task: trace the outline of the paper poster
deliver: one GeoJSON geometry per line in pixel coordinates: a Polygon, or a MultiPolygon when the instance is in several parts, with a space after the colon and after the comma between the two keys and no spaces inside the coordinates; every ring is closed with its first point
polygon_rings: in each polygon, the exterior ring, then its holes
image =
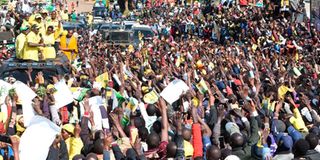
{"type": "Polygon", "coordinates": [[[12,85],[2,80],[0,80],[0,104],[4,103],[5,101],[6,96],[8,95],[9,91],[12,87],[12,85]]]}
{"type": "Polygon", "coordinates": [[[24,126],[26,127],[30,126],[31,121],[35,115],[36,115],[32,105],[32,101],[23,101],[22,104],[23,118],[24,122],[24,126]]]}
{"type": "MultiPolygon", "coordinates": [[[[89,98],[89,104],[91,107],[91,109],[94,115],[95,129],[98,130],[102,130],[102,118],[100,110],[100,108],[98,108],[104,104],[103,99],[101,96],[97,96],[89,98]]],[[[84,113],[84,108],[83,103],[84,102],[80,103],[80,110],[82,116],[84,113]]],[[[91,130],[91,125],[92,124],[88,123],[88,126],[91,130]]]]}
{"type": "Polygon", "coordinates": [[[143,99],[145,103],[152,104],[156,103],[158,101],[159,97],[158,93],[154,90],[152,90],[152,91],[144,95],[143,99]]]}
{"type": "Polygon", "coordinates": [[[18,99],[23,102],[24,101],[26,102],[31,101],[37,96],[35,92],[25,84],[23,82],[17,81],[13,84],[13,88],[15,88],[15,90],[18,96],[18,99]]]}
{"type": "Polygon", "coordinates": [[[73,102],[73,95],[69,88],[66,84],[64,80],[62,80],[60,81],[54,85],[55,89],[58,90],[54,93],[55,103],[55,107],[58,109],[69,104],[73,102]]]}
{"type": "Polygon", "coordinates": [[[180,96],[184,93],[189,90],[189,88],[185,82],[179,79],[176,79],[168,84],[168,86],[159,94],[170,104],[171,104],[180,98],[180,96]]]}
{"type": "Polygon", "coordinates": [[[13,84],[13,86],[15,90],[19,100],[17,101],[20,101],[22,105],[23,114],[24,120],[24,124],[26,127],[30,125],[32,119],[35,115],[35,112],[32,105],[32,100],[37,96],[35,92],[25,84],[23,82],[17,81],[13,84]]]}
{"type": "Polygon", "coordinates": [[[61,130],[58,126],[49,120],[44,117],[40,116],[34,116],[31,121],[30,125],[25,131],[20,138],[19,153],[20,160],[45,160],[47,157],[49,150],[49,149],[55,138],[57,134],[59,134],[61,130]]]}

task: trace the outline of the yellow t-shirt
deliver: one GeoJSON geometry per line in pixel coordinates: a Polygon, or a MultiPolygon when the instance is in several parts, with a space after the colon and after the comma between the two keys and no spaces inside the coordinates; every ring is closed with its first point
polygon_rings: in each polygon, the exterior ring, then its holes
{"type": "MultiPolygon", "coordinates": [[[[26,44],[24,48],[24,52],[23,57],[24,60],[31,60],[38,61],[39,59],[38,52],[39,54],[39,47],[31,47],[27,44],[26,44]]],[[[36,43],[37,45],[40,41],[40,36],[35,34],[35,33],[31,31],[26,37],[26,43],[36,43]]]]}
{"type": "Polygon", "coordinates": [[[82,141],[81,138],[69,137],[71,138],[66,139],[65,141],[69,155],[69,160],[72,160],[73,157],[78,154],[81,154],[81,150],[83,147],[84,146],[82,141]]]}
{"type": "Polygon", "coordinates": [[[34,14],[30,15],[30,16],[28,20],[29,24],[33,24],[35,20],[35,14],[34,14]]]}
{"type": "Polygon", "coordinates": [[[69,17],[68,13],[66,13],[62,12],[61,15],[61,19],[65,21],[69,21],[69,17]]]}
{"type": "Polygon", "coordinates": [[[306,127],[303,119],[298,109],[296,108],[293,109],[294,115],[295,116],[292,116],[289,120],[292,124],[296,130],[304,132],[308,132],[308,131],[307,127],[306,127]]]}
{"type": "Polygon", "coordinates": [[[184,156],[187,157],[193,156],[194,149],[192,144],[189,142],[184,140],[184,156]]]}
{"type": "Polygon", "coordinates": [[[54,47],[55,41],[54,35],[53,33],[49,35],[45,34],[43,37],[44,44],[47,46],[43,48],[43,58],[46,59],[52,59],[56,58],[56,52],[54,47]]]}
{"type": "Polygon", "coordinates": [[[92,15],[88,15],[87,19],[88,17],[88,24],[91,25],[93,21],[93,16],[92,15]]]}
{"type": "Polygon", "coordinates": [[[54,34],[55,40],[56,42],[60,42],[60,35],[62,34],[63,30],[63,25],[58,21],[60,20],[55,19],[57,20],[51,20],[51,19],[47,22],[47,26],[53,26],[54,28],[54,32],[55,30],[54,34]],[[59,22],[60,24],[60,29],[59,26],[59,22]]]}
{"type": "Polygon", "coordinates": [[[16,56],[18,59],[22,58],[24,48],[26,40],[26,35],[22,33],[21,33],[17,36],[15,45],[16,51],[16,56]]]}
{"type": "Polygon", "coordinates": [[[32,25],[36,24],[37,25],[40,27],[39,32],[40,33],[43,35],[46,33],[46,28],[44,23],[42,22],[38,23],[37,21],[33,21],[32,25]]]}

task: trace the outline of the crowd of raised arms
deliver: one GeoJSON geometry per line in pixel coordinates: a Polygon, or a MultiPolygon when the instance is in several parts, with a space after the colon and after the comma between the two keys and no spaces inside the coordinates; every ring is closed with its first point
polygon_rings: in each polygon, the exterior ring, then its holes
{"type": "MultiPolygon", "coordinates": [[[[320,80],[319,32],[306,15],[304,2],[300,0],[263,0],[261,5],[250,3],[245,0],[233,1],[195,2],[187,6],[179,1],[174,4],[153,4],[148,1],[138,11],[133,4],[129,13],[131,17],[138,17],[139,23],[151,26],[156,36],[149,38],[139,35],[139,44],[126,46],[107,44],[102,32],[90,29],[64,30],[62,22],[77,20],[77,7],[73,4],[71,11],[65,10],[66,6],[62,5],[41,9],[25,1],[11,1],[6,10],[1,10],[1,31],[11,31],[15,36],[15,51],[7,50],[4,44],[0,53],[1,63],[11,57],[16,57],[22,63],[27,62],[50,61],[61,55],[67,57],[68,74],[49,77],[43,72],[35,72],[31,67],[22,74],[27,78],[27,82],[20,82],[18,77],[10,76],[0,80],[0,137],[10,137],[10,142],[0,142],[0,159],[9,160],[110,160],[180,159],[209,160],[289,160],[293,159],[320,160],[320,110],[319,106],[320,80]]],[[[108,10],[107,18],[125,19],[125,15],[113,8],[108,10]]],[[[92,15],[88,14],[88,25],[92,25],[92,15]]]]}

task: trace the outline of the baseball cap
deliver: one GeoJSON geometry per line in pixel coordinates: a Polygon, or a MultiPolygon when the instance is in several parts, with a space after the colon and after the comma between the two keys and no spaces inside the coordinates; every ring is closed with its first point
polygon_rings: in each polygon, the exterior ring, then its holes
{"type": "Polygon", "coordinates": [[[35,19],[42,18],[40,14],[36,14],[35,17],[35,19]]]}
{"type": "Polygon", "coordinates": [[[70,124],[67,124],[63,125],[62,129],[63,129],[70,133],[71,134],[75,133],[74,132],[74,127],[75,129],[74,125],[70,124]]]}
{"type": "Polygon", "coordinates": [[[231,135],[235,133],[237,133],[241,134],[239,127],[236,123],[232,122],[228,122],[225,126],[226,131],[231,135]]]}
{"type": "Polygon", "coordinates": [[[27,26],[21,26],[20,29],[20,31],[25,31],[29,29],[29,27],[27,26]]]}

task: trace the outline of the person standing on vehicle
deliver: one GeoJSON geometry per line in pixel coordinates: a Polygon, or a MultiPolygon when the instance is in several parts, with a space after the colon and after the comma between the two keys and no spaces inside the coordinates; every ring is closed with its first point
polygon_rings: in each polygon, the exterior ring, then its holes
{"type": "Polygon", "coordinates": [[[28,27],[27,26],[25,27],[20,27],[20,29],[21,33],[16,37],[16,41],[15,45],[16,51],[16,57],[19,59],[21,59],[23,55],[24,47],[25,47],[26,37],[29,32],[30,31],[28,27]]]}
{"type": "Polygon", "coordinates": [[[51,59],[55,59],[56,57],[56,52],[54,48],[55,41],[54,34],[53,26],[48,26],[47,29],[46,34],[43,35],[43,39],[45,46],[43,49],[43,58],[44,60],[51,59]]]}
{"type": "Polygon", "coordinates": [[[69,61],[73,61],[76,57],[78,52],[77,39],[73,34],[73,30],[69,30],[67,34],[62,36],[60,40],[60,48],[67,57],[69,61]]]}
{"type": "Polygon", "coordinates": [[[41,18],[43,17],[39,14],[36,14],[35,17],[35,21],[33,21],[32,25],[35,24],[40,27],[39,33],[42,35],[44,35],[46,30],[45,27],[45,25],[43,21],[45,21],[41,18]]]}
{"type": "Polygon", "coordinates": [[[31,32],[28,33],[26,37],[26,43],[25,45],[22,59],[26,60],[39,61],[39,55],[41,58],[41,52],[39,52],[40,48],[40,47],[44,47],[44,45],[45,44],[41,43],[41,38],[39,34],[39,30],[40,28],[37,24],[33,24],[31,28],[31,32]]]}
{"type": "Polygon", "coordinates": [[[59,48],[60,38],[63,31],[63,26],[57,17],[57,14],[54,10],[51,14],[51,18],[50,18],[48,23],[46,24],[49,26],[53,26],[54,28],[55,43],[55,47],[56,51],[57,52],[59,48]]]}
{"type": "Polygon", "coordinates": [[[65,21],[69,21],[69,19],[68,10],[63,10],[65,11],[60,13],[62,14],[60,15],[62,20],[65,21]]]}

